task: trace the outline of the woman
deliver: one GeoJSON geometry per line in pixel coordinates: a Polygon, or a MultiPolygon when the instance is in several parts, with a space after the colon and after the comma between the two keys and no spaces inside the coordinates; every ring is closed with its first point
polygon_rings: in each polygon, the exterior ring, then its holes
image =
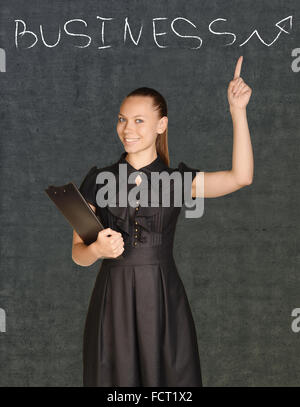
{"type": "MultiPolygon", "coordinates": [[[[246,106],[250,98],[251,90],[240,77],[242,57],[237,62],[234,77],[228,88],[228,99],[233,122],[234,132],[232,170],[204,173],[189,167],[183,161],[174,169],[169,167],[169,160],[167,140],[167,107],[164,98],[153,89],[139,88],[129,94],[121,105],[117,127],[117,132],[125,150],[117,162],[105,168],[92,167],[81,184],[80,191],[105,226],[94,243],[86,246],[74,230],[73,235],[72,257],[75,263],[84,266],[89,266],[99,259],[103,259],[91,297],[84,332],[83,357],[83,386],[202,386],[202,381],[196,331],[190,307],[182,281],[177,271],[172,252],[176,223],[181,207],[141,206],[138,198],[136,205],[119,206],[119,178],[120,164],[126,167],[128,175],[134,173],[134,184],[126,181],[128,190],[139,185],[147,179],[147,188],[151,189],[151,173],[192,172],[192,183],[189,187],[193,198],[203,197],[196,186],[204,177],[204,197],[218,197],[232,192],[252,183],[253,165],[252,150],[246,115],[246,106]],[[100,188],[105,186],[97,175],[105,171],[115,174],[116,182],[115,196],[117,206],[103,206],[96,195],[100,188]]],[[[175,191],[173,184],[169,194],[174,195],[175,191]]]]}

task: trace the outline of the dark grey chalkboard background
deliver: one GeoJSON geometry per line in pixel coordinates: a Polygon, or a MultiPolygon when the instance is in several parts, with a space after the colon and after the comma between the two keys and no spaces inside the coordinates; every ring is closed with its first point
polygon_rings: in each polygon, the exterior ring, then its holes
{"type": "Polygon", "coordinates": [[[241,75],[253,91],[247,112],[254,153],[255,167],[253,184],[227,196],[205,200],[205,213],[201,219],[188,219],[181,215],[178,223],[174,253],[179,272],[184,283],[196,323],[204,386],[300,386],[300,333],[292,331],[292,310],[300,307],[299,198],[300,73],[292,70],[292,50],[300,46],[300,7],[298,1],[197,1],[23,1],[2,0],[0,7],[0,47],[6,51],[6,72],[0,73],[1,166],[1,265],[0,306],[6,312],[6,332],[0,332],[0,386],[82,386],[82,336],[89,299],[101,262],[87,268],[78,266],[71,260],[72,230],[43,191],[50,184],[59,185],[72,181],[78,185],[92,165],[102,167],[116,161],[124,150],[116,132],[117,116],[122,99],[135,88],[145,86],[156,88],[167,100],[169,112],[169,148],[172,168],[182,161],[193,167],[206,171],[231,169],[232,123],[227,100],[227,88],[239,55],[245,55],[241,75]],[[91,45],[79,49],[73,45],[87,45],[87,38],[69,37],[63,30],[64,22],[77,18],[86,21],[87,27],[79,23],[68,28],[92,36],[91,45]],[[33,48],[31,36],[18,37],[19,47],[15,44],[15,23],[18,19],[26,22],[28,30],[38,33],[38,42],[33,48]],[[124,45],[124,21],[127,16],[136,40],[142,21],[143,30],[138,47],[128,37],[124,45]],[[101,24],[96,15],[113,19],[105,31],[105,42],[111,48],[101,49],[101,24]],[[169,48],[158,48],[153,39],[152,18],[167,18],[157,23],[158,32],[167,32],[156,40],[169,48]],[[174,28],[183,35],[200,36],[203,41],[201,48],[198,39],[180,37],[171,30],[171,21],[181,16],[192,22],[196,27],[183,20],[176,22],[174,28]],[[236,33],[236,42],[231,45],[233,35],[213,35],[208,25],[217,18],[227,19],[213,26],[215,30],[236,33]],[[50,48],[43,45],[38,31],[41,24],[48,44],[56,43],[59,25],[62,31],[60,45],[50,48]],[[274,25],[288,16],[293,16],[292,26],[286,25],[286,34],[274,25]],[[256,28],[268,47],[255,35],[240,47],[256,28]]]}

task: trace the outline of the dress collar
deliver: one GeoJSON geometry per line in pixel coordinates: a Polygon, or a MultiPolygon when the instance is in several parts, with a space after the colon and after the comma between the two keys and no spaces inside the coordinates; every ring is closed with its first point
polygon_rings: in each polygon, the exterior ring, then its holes
{"type": "MultiPolygon", "coordinates": [[[[160,155],[157,152],[157,157],[149,164],[137,170],[125,159],[127,153],[126,151],[121,154],[120,158],[116,163],[117,165],[122,164],[127,164],[127,176],[134,172],[142,172],[146,174],[148,180],[151,180],[151,172],[160,172],[169,168],[162,159],[160,155]]],[[[116,223],[119,228],[128,234],[129,234],[130,228],[130,222],[129,211],[128,206],[124,207],[119,206],[119,182],[123,182],[117,176],[116,198],[116,202],[117,206],[112,206],[108,205],[108,210],[117,218],[116,223]]],[[[148,218],[156,214],[160,211],[160,207],[149,206],[147,207],[140,206],[139,210],[136,215],[138,218],[139,223],[142,227],[150,232],[151,225],[147,219],[148,218]]],[[[128,189],[132,188],[136,185],[132,183],[128,185],[128,189]]],[[[150,189],[150,181],[148,185],[150,189]]],[[[150,200],[150,193],[148,197],[150,200]]],[[[118,171],[118,167],[116,170],[118,171]]]]}
{"type": "Polygon", "coordinates": [[[157,172],[162,171],[168,168],[168,167],[162,159],[160,155],[157,152],[157,157],[152,162],[145,166],[139,169],[138,170],[133,167],[126,159],[127,152],[126,151],[122,153],[118,163],[127,164],[127,167],[128,173],[137,172],[144,172],[148,175],[151,175],[151,172],[157,172]]]}

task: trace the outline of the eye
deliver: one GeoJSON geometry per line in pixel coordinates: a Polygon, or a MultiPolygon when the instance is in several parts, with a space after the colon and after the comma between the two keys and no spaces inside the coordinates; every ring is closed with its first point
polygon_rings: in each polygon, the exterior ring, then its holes
{"type": "MultiPolygon", "coordinates": [[[[123,118],[121,117],[120,117],[118,119],[121,123],[123,118]]],[[[135,120],[140,120],[142,122],[144,121],[141,119],[137,119],[135,120]]]]}

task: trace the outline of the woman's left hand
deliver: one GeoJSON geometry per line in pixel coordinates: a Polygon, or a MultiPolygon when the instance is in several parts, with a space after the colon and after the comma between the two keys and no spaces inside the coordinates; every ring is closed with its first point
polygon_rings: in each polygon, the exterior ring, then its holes
{"type": "Polygon", "coordinates": [[[243,56],[240,56],[237,62],[235,69],[233,81],[232,79],[229,84],[227,93],[228,99],[229,104],[231,108],[246,108],[251,96],[252,90],[243,80],[240,76],[242,63],[243,59],[243,56]]]}

